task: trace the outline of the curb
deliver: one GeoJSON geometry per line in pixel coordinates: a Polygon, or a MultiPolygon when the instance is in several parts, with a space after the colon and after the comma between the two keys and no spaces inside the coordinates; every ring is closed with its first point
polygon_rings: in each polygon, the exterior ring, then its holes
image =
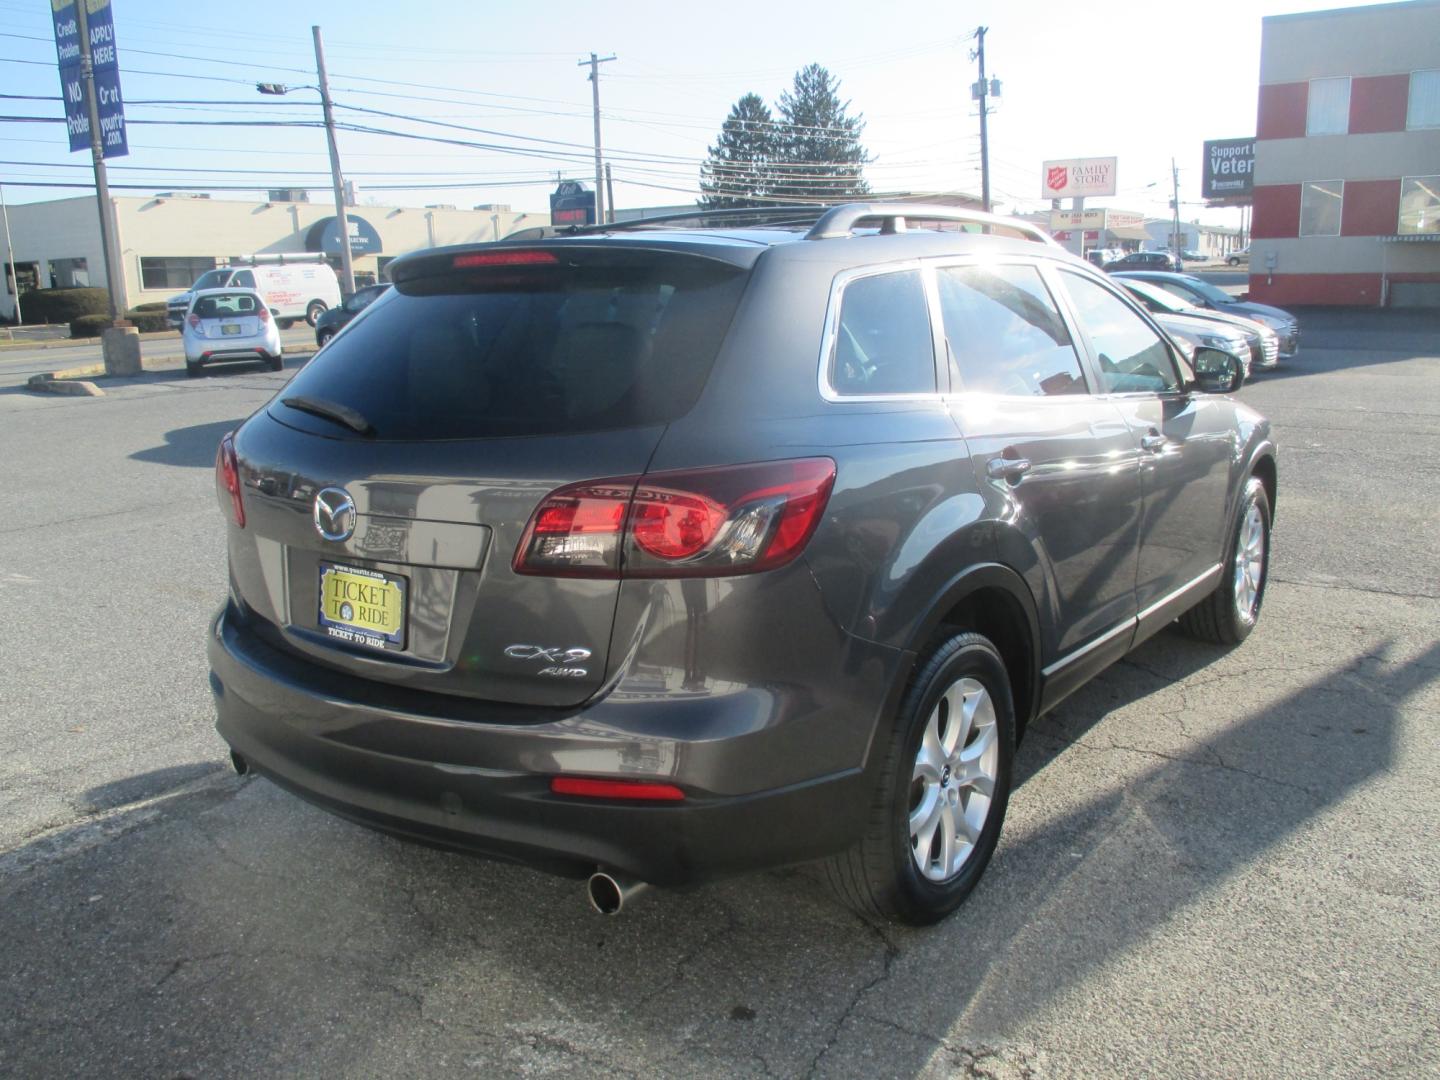
{"type": "MultiPolygon", "coordinates": [[[[105,391],[88,379],[95,376],[106,377],[104,363],[85,365],[32,375],[26,385],[29,391],[74,396],[105,396],[105,391]]],[[[183,370],[183,366],[166,367],[162,368],[143,368],[143,374],[160,375],[172,372],[178,373],[183,370]]],[[[319,348],[285,354],[285,359],[307,360],[315,355],[319,348]]]]}
{"type": "MultiPolygon", "coordinates": [[[[47,349],[77,347],[89,345],[99,345],[101,339],[97,337],[77,338],[44,339],[35,341],[0,341],[0,352],[21,349],[47,349]]],[[[153,340],[178,337],[178,331],[143,332],[138,334],[139,340],[153,340]]]]}

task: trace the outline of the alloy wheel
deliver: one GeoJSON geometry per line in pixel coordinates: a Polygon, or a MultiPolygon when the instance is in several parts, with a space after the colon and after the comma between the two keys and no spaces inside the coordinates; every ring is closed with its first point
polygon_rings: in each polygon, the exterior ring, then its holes
{"type": "Polygon", "coordinates": [[[1253,624],[1257,618],[1260,593],[1264,578],[1266,551],[1265,525],[1262,510],[1253,500],[1248,507],[1238,535],[1234,563],[1234,597],[1238,615],[1245,624],[1253,624]]]}
{"type": "Polygon", "coordinates": [[[911,851],[917,868],[927,880],[941,884],[957,875],[976,848],[990,812],[999,766],[999,741],[994,704],[985,686],[975,678],[963,677],[951,684],[938,700],[927,719],[912,771],[908,822],[911,851]]]}

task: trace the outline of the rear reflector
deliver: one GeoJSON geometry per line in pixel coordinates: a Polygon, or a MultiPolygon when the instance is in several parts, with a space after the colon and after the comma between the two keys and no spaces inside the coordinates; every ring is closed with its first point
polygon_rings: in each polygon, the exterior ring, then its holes
{"type": "Polygon", "coordinates": [[[522,250],[509,251],[479,252],[456,255],[452,261],[452,269],[463,269],[500,266],[553,265],[558,261],[554,255],[546,251],[522,250]]]}
{"type": "Polygon", "coordinates": [[[557,794],[597,798],[649,801],[684,801],[684,792],[674,785],[649,782],[595,779],[578,777],[558,776],[551,779],[551,791],[557,794]]]}
{"type": "Polygon", "coordinates": [[[708,469],[654,473],[641,477],[591,481],[556,489],[539,504],[517,548],[512,566],[520,574],[603,578],[727,576],[773,569],[798,556],[820,523],[835,478],[835,464],[828,458],[786,460],[708,469]]]}

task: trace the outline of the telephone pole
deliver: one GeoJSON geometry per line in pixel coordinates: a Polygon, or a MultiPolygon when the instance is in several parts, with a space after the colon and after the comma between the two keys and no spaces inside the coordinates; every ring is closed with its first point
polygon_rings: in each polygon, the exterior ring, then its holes
{"type": "Polygon", "coordinates": [[[1182,249],[1180,225],[1180,204],[1178,196],[1178,169],[1174,158],[1172,157],[1172,198],[1173,216],[1172,247],[1173,252],[1178,258],[1182,249]]]}
{"type": "MultiPolygon", "coordinates": [[[[15,254],[11,238],[7,207],[2,183],[0,185],[0,218],[3,218],[3,229],[6,247],[6,260],[5,271],[7,288],[13,287],[15,300],[14,324],[17,328],[22,322],[22,317],[19,286],[15,268],[15,254]]],[[[9,334],[13,341],[13,331],[9,334]]]]}
{"type": "Polygon", "coordinates": [[[344,190],[344,183],[337,146],[332,102],[330,97],[321,30],[317,24],[312,29],[318,76],[318,87],[321,97],[333,181],[336,223],[339,234],[342,273],[341,284],[343,294],[348,297],[356,291],[344,190]]]}
{"type": "Polygon", "coordinates": [[[599,64],[617,59],[616,55],[600,58],[593,51],[588,61],[578,61],[577,66],[589,66],[591,70],[588,77],[592,84],[594,139],[596,224],[606,223],[604,189],[604,174],[602,153],[599,84],[599,64]]]}
{"type": "Polygon", "coordinates": [[[974,54],[979,66],[979,79],[976,96],[979,103],[982,196],[982,209],[988,213],[991,209],[990,178],[988,159],[988,86],[985,65],[984,41],[988,28],[982,25],[974,33],[978,43],[974,54]]]}
{"type": "Polygon", "coordinates": [[[116,272],[115,248],[109,191],[103,151],[102,136],[94,75],[87,6],[84,0],[77,0],[75,6],[81,54],[81,74],[89,131],[100,223],[102,254],[106,278],[111,322],[117,321],[123,313],[123,308],[117,301],[117,291],[122,280],[116,272]]]}

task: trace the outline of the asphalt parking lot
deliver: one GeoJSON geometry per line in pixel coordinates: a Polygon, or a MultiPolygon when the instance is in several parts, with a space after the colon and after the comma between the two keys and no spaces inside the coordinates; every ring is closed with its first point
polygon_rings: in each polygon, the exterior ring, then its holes
{"type": "Polygon", "coordinates": [[[866,924],[835,904],[807,869],[753,875],[686,893],[654,893],[615,920],[592,915],[577,883],[400,843],[326,816],[261,781],[235,778],[213,728],[202,639],[225,588],[223,537],[211,472],[218,437],[265,401],[288,376],[241,368],[193,381],[163,373],[107,382],[104,398],[56,398],[0,385],[0,1004],[0,1076],[541,1075],[918,1077],[1219,1076],[1407,1077],[1440,1074],[1440,727],[1440,319],[1413,314],[1309,312],[1300,360],[1240,391],[1274,421],[1282,449],[1273,570],[1262,623],[1243,648],[1228,653],[1164,632],[1030,729],[1002,844],[983,883],[957,916],[928,931],[866,924]]]}

